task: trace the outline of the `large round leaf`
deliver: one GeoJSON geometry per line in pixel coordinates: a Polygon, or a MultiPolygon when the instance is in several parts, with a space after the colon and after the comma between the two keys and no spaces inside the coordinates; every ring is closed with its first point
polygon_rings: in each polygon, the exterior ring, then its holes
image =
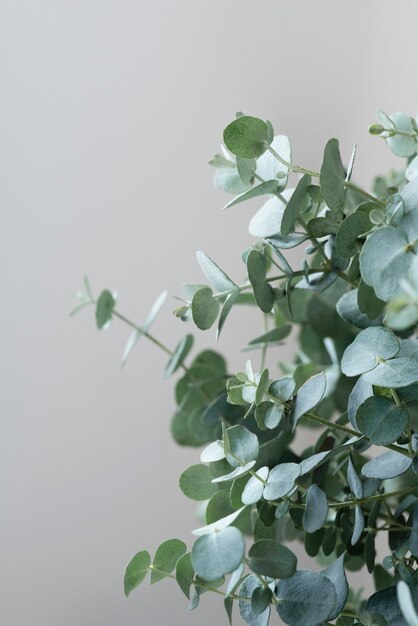
{"type": "Polygon", "coordinates": [[[237,528],[231,527],[227,527],[220,531],[199,537],[193,546],[192,553],[192,562],[194,570],[199,577],[207,581],[214,581],[235,570],[239,565],[244,557],[245,549],[245,544],[243,535],[237,528]]]}
{"type": "Polygon", "coordinates": [[[262,539],[253,544],[249,551],[250,566],[253,571],[259,574],[274,578],[288,578],[295,573],[297,564],[297,559],[293,552],[286,547],[275,541],[270,539],[262,539]]]}
{"type": "Polygon", "coordinates": [[[317,626],[324,621],[328,620],[334,612],[334,608],[338,600],[334,585],[327,577],[318,572],[305,570],[299,570],[291,578],[280,581],[277,586],[276,593],[278,600],[277,611],[281,619],[290,626],[317,626]]]}
{"type": "Polygon", "coordinates": [[[347,376],[356,376],[369,371],[376,367],[379,361],[392,358],[399,352],[400,346],[399,341],[393,332],[383,327],[373,327],[366,329],[359,333],[353,342],[348,346],[343,355],[341,362],[341,368],[343,373],[347,376]]]}
{"type": "Polygon", "coordinates": [[[370,396],[358,409],[356,415],[357,428],[376,445],[387,445],[392,443],[400,437],[408,425],[409,420],[409,416],[408,412],[405,408],[396,406],[392,401],[383,396],[370,396]]]}
{"type": "Polygon", "coordinates": [[[360,255],[360,267],[362,277],[367,284],[374,288],[378,298],[386,302],[395,295],[399,288],[400,280],[407,275],[414,256],[414,247],[409,246],[408,238],[400,229],[388,226],[375,231],[367,238],[360,255]]]}
{"type": "Polygon", "coordinates": [[[243,159],[250,159],[259,157],[265,152],[268,135],[268,128],[265,122],[260,119],[249,116],[241,116],[228,125],[225,129],[223,135],[225,145],[230,152],[243,159]]]}

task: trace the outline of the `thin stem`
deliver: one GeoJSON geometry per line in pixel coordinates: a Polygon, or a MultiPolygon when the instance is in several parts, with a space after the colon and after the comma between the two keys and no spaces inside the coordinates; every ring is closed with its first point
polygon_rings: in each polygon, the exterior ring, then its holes
{"type": "Polygon", "coordinates": [[[328,269],[331,270],[331,264],[329,259],[326,255],[321,243],[309,232],[308,226],[304,219],[299,215],[297,219],[298,221],[305,230],[314,246],[316,246],[324,261],[328,269]]]}
{"type": "MultiPolygon", "coordinates": [[[[316,178],[320,178],[320,173],[303,167],[292,164],[288,162],[284,159],[268,144],[267,148],[271,154],[273,154],[278,161],[284,165],[289,168],[289,171],[299,173],[306,174],[316,178]]],[[[386,204],[363,189],[359,187],[350,181],[346,180],[344,184],[346,188],[356,192],[372,202],[384,207],[386,204]]]]}
{"type": "MultiPolygon", "coordinates": [[[[191,582],[194,586],[216,593],[223,596],[226,596],[226,593],[219,589],[210,585],[208,585],[202,581],[193,579],[191,582]]],[[[177,580],[175,576],[157,568],[152,565],[149,568],[150,571],[154,571],[165,576],[174,580],[177,580]]],[[[242,596],[234,594],[229,595],[234,599],[239,600],[250,601],[250,598],[246,596],[242,596]]]]}
{"type": "Polygon", "coordinates": [[[319,173],[296,165],[288,162],[284,159],[268,144],[267,149],[275,158],[292,172],[306,174],[310,176],[318,178],[319,177],[319,173]]]}
{"type": "Polygon", "coordinates": [[[372,202],[382,207],[385,207],[385,203],[381,201],[377,198],[361,188],[356,185],[350,181],[346,180],[344,184],[345,184],[345,187],[361,195],[372,202]]]}
{"type": "MultiPolygon", "coordinates": [[[[362,433],[333,422],[332,422],[313,413],[306,413],[304,417],[323,425],[330,429],[340,431],[352,436],[361,437],[365,437],[362,433]]],[[[409,457],[411,456],[408,450],[405,449],[393,444],[389,444],[383,447],[387,448],[409,457]]]]}
{"type": "Polygon", "coordinates": [[[350,506],[364,504],[378,500],[384,500],[384,502],[386,498],[394,497],[411,493],[414,491],[418,490],[418,485],[414,485],[401,489],[391,492],[376,495],[365,498],[351,500],[344,502],[330,503],[328,507],[339,508],[350,506]]]}

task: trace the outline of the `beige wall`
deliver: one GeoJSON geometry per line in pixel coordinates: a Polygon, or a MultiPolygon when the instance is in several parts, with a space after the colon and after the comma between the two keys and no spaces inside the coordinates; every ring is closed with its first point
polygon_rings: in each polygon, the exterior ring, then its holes
{"type": "MultiPolygon", "coordinates": [[[[162,381],[161,371],[166,358],[144,340],[122,374],[118,365],[127,330],[117,324],[105,335],[95,331],[92,310],[70,320],[73,295],[87,272],[97,293],[103,287],[119,290],[121,310],[140,321],[162,287],[178,294],[180,282],[200,280],[194,252],[203,248],[238,279],[243,273],[238,254],[251,242],[246,225],[257,203],[221,212],[225,197],[214,189],[207,161],[218,148],[222,129],[238,109],[272,120],[277,130],[292,137],[296,162],[318,168],[324,142],[331,136],[339,136],[346,157],[358,140],[357,179],[368,184],[372,173],[395,162],[381,141],[366,134],[377,107],[414,113],[418,107],[418,83],[416,79],[416,29],[418,5],[412,0],[290,2],[233,0],[215,1],[55,0],[1,0],[0,11],[1,288],[2,292],[0,486],[1,499],[0,532],[1,551],[0,614],[6,626],[103,626],[225,624],[219,600],[204,597],[198,614],[188,614],[185,600],[170,580],[153,589],[143,588],[126,601],[121,593],[124,564],[137,549],[151,548],[172,535],[192,541],[188,531],[195,525],[193,504],[186,501],[177,487],[178,474],[199,455],[177,448],[170,439],[171,385],[162,381]]],[[[218,348],[232,352],[232,368],[241,365],[240,344],[253,333],[237,315],[227,328],[218,348]]],[[[171,346],[186,329],[171,316],[167,305],[155,330],[171,346]]],[[[199,345],[215,345],[212,330],[203,335],[199,345]]]]}

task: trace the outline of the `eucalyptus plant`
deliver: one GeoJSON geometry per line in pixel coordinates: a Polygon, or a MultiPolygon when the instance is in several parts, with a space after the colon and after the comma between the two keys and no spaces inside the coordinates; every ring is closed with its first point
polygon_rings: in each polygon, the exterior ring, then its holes
{"type": "Polygon", "coordinates": [[[133,328],[122,357],[123,364],[140,338],[145,336],[169,355],[164,376],[179,375],[175,390],[176,410],[170,425],[175,442],[183,446],[202,447],[199,462],[184,470],[178,483],[185,496],[199,502],[204,525],[192,531],[196,539],[190,549],[178,538],[162,542],[153,557],[144,549],[135,554],[126,569],[124,584],[126,596],[149,576],[152,584],[169,577],[175,580],[195,610],[203,593],[212,592],[222,596],[229,622],[236,603],[241,617],[252,626],[267,626],[272,611],[288,626],[353,625],[417,626],[418,582],[418,345],[416,335],[418,316],[418,121],[403,113],[378,112],[378,121],[369,132],[384,139],[392,153],[406,159],[398,171],[376,178],[370,193],[352,182],[355,148],[346,167],[343,163],[337,139],[327,141],[319,173],[293,163],[289,138],[275,134],[271,123],[241,113],[224,129],[222,150],[209,162],[216,168],[215,187],[233,195],[225,209],[257,197],[264,203],[251,220],[248,231],[257,240],[241,255],[247,278],[242,282],[232,278],[201,250],[196,256],[204,277],[202,284],[184,284],[174,315],[204,331],[215,326],[217,338],[240,306],[258,307],[266,332],[255,337],[243,327],[249,359],[243,358],[242,370],[231,374],[223,356],[211,348],[192,356],[193,334],[186,334],[172,351],[151,333],[151,327],[166,298],[163,292],[142,324],[134,323],[117,310],[116,295],[105,289],[96,300],[86,279],[77,309],[94,304],[98,329],[106,329],[115,318],[133,328]],[[296,325],[299,330],[294,362],[279,362],[274,369],[265,367],[267,350],[271,360],[296,325]],[[346,571],[367,568],[376,590],[368,599],[347,584],[346,571]],[[299,542],[318,565],[299,570],[292,544],[299,542]],[[296,270],[286,258],[287,250],[302,245],[303,261],[296,270]],[[296,435],[308,429],[310,445],[301,451],[296,435]],[[383,534],[383,553],[377,556],[375,540],[383,534]]]}

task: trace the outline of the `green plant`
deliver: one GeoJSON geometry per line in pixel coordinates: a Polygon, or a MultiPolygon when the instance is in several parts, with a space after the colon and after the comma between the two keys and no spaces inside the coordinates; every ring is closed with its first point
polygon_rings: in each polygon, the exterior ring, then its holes
{"type": "Polygon", "coordinates": [[[205,331],[217,323],[218,336],[234,306],[259,307],[265,324],[265,334],[249,339],[245,350],[256,351],[260,356],[247,361],[243,370],[231,376],[222,355],[207,349],[186,363],[193,346],[193,335],[187,334],[172,352],[149,332],[166,296],[162,293],[142,326],[133,323],[116,309],[116,297],[104,290],[96,302],[87,281],[78,306],[95,305],[98,328],[106,328],[114,317],[134,328],[123,355],[123,363],[141,336],[145,336],[170,355],[165,371],[167,377],[180,372],[175,392],[177,408],[171,424],[174,439],[181,445],[204,446],[199,462],[180,475],[180,487],[188,498],[205,502],[205,526],[194,531],[196,538],[190,553],[184,543],[174,538],[160,545],[153,559],[146,550],[135,555],[126,569],[125,590],[127,595],[150,574],[152,583],[168,576],[175,579],[195,609],[203,592],[211,591],[223,596],[229,621],[235,601],[244,620],[252,626],[267,625],[272,607],[289,626],[318,626],[335,622],[340,626],[362,625],[417,626],[418,574],[418,341],[414,336],[418,320],[418,129],[416,121],[404,114],[379,114],[370,132],[384,138],[392,152],[407,159],[406,169],[376,179],[371,194],[351,182],[355,150],[347,168],[343,166],[337,139],[327,142],[320,173],[293,164],[288,137],[274,135],[271,123],[241,114],[224,130],[224,148],[213,159],[216,186],[234,195],[226,209],[257,196],[269,197],[250,222],[250,233],[259,240],[241,255],[249,278],[242,285],[234,281],[203,251],[196,255],[208,284],[186,284],[175,315],[205,331]],[[284,341],[294,325],[300,327],[294,363],[281,363],[273,373],[265,367],[266,353],[284,341]],[[374,578],[376,591],[367,601],[348,587],[345,570],[357,570],[365,565],[374,578]],[[319,571],[297,570],[297,557],[283,542],[302,541],[307,555],[317,558],[319,571]],[[287,248],[307,246],[301,269],[294,270],[285,257],[287,248]],[[311,445],[299,453],[294,437],[302,429],[310,429],[311,445]],[[388,539],[385,556],[377,563],[375,541],[383,533],[388,539]],[[289,177],[302,174],[294,189],[287,188],[289,177]]]}

